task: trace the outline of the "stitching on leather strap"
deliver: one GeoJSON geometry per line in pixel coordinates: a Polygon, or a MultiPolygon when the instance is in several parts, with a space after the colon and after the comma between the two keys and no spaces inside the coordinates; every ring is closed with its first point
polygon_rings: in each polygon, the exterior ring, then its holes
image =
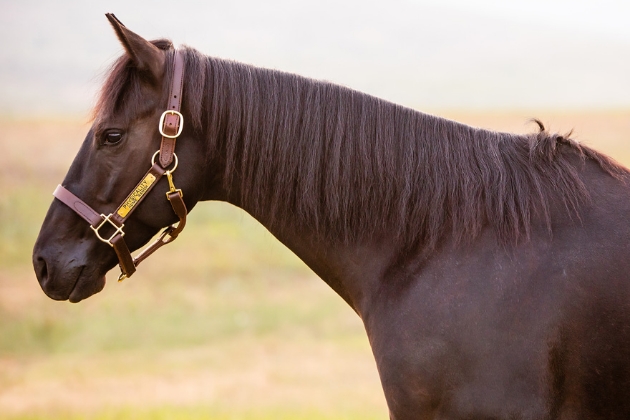
{"type": "MultiPolygon", "coordinates": [[[[181,111],[181,107],[183,92],[184,62],[183,54],[180,50],[176,50],[174,59],[173,80],[169,94],[169,98],[167,107],[167,111],[181,111]]],[[[172,162],[176,142],[176,138],[163,137],[161,142],[159,162],[163,168],[167,168],[172,162]]],[[[163,128],[164,132],[170,135],[176,135],[179,125],[184,124],[177,114],[167,114],[165,118],[165,123],[163,128]]]]}

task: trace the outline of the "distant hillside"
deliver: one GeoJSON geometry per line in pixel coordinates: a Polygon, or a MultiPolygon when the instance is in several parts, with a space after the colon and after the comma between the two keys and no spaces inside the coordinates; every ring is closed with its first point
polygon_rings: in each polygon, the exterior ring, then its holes
{"type": "Polygon", "coordinates": [[[180,2],[168,16],[162,13],[165,2],[132,2],[113,1],[104,6],[66,0],[51,3],[28,1],[11,4],[0,18],[0,34],[5,41],[0,50],[0,112],[15,114],[86,114],[104,71],[121,50],[102,13],[112,11],[133,30],[149,38],[168,37],[177,43],[188,43],[205,53],[329,80],[419,109],[456,108],[573,108],[630,107],[630,42],[590,35],[565,23],[560,27],[467,12],[419,3],[395,2],[390,5],[324,2],[305,6],[286,1],[246,3],[240,2],[221,5],[180,2]]]}

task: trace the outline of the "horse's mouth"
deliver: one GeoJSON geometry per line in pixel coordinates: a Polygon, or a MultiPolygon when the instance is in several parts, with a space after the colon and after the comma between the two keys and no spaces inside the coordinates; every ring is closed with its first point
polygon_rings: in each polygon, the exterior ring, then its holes
{"type": "Polygon", "coordinates": [[[42,289],[47,296],[53,300],[64,301],[68,300],[73,303],[76,303],[91,296],[96,293],[100,292],[104,287],[106,281],[105,274],[100,274],[90,273],[85,266],[77,267],[65,273],[65,278],[54,278],[48,270],[48,266],[43,259],[38,258],[35,267],[42,289]],[[70,286],[63,287],[63,283],[70,286]]]}
{"type": "Polygon", "coordinates": [[[95,277],[89,276],[83,276],[79,275],[67,299],[72,303],[77,303],[99,292],[104,288],[106,281],[106,277],[104,274],[95,277]]]}

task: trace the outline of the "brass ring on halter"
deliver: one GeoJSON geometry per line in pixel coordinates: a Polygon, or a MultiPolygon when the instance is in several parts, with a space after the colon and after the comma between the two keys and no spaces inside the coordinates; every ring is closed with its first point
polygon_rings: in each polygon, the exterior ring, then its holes
{"type": "MultiPolygon", "coordinates": [[[[173,168],[169,170],[172,174],[175,171],[178,165],[178,159],[176,154],[174,152],[173,154],[174,160],[175,160],[173,168]]],[[[155,165],[155,161],[156,157],[160,152],[160,150],[159,150],[155,152],[152,158],[152,165],[155,165]]]]}
{"type": "Polygon", "coordinates": [[[173,110],[167,110],[162,113],[160,118],[159,125],[159,131],[162,136],[168,138],[177,138],[181,133],[183,129],[183,125],[184,121],[183,116],[180,112],[173,110]],[[175,115],[179,117],[178,132],[174,135],[168,135],[164,133],[163,128],[165,118],[167,114],[175,115]]]}

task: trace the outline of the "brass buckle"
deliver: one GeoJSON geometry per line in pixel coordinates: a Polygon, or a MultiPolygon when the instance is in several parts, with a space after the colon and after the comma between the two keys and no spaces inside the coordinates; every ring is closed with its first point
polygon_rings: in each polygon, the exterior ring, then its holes
{"type": "Polygon", "coordinates": [[[183,129],[183,125],[184,121],[183,116],[180,112],[172,110],[167,110],[162,113],[160,118],[159,125],[159,131],[162,136],[168,138],[177,138],[181,133],[183,129]],[[164,133],[163,128],[164,121],[167,114],[175,115],[179,117],[179,125],[177,133],[174,135],[168,135],[164,133]]]}
{"type": "Polygon", "coordinates": [[[108,244],[113,247],[114,246],[111,241],[116,235],[120,233],[121,237],[125,235],[125,232],[123,231],[124,225],[123,223],[120,227],[109,218],[114,215],[111,213],[107,216],[100,214],[103,219],[101,223],[97,227],[89,226],[95,233],[99,240],[108,244]],[[103,238],[98,231],[106,224],[104,223],[108,222],[117,230],[107,239],[103,238]]]}

